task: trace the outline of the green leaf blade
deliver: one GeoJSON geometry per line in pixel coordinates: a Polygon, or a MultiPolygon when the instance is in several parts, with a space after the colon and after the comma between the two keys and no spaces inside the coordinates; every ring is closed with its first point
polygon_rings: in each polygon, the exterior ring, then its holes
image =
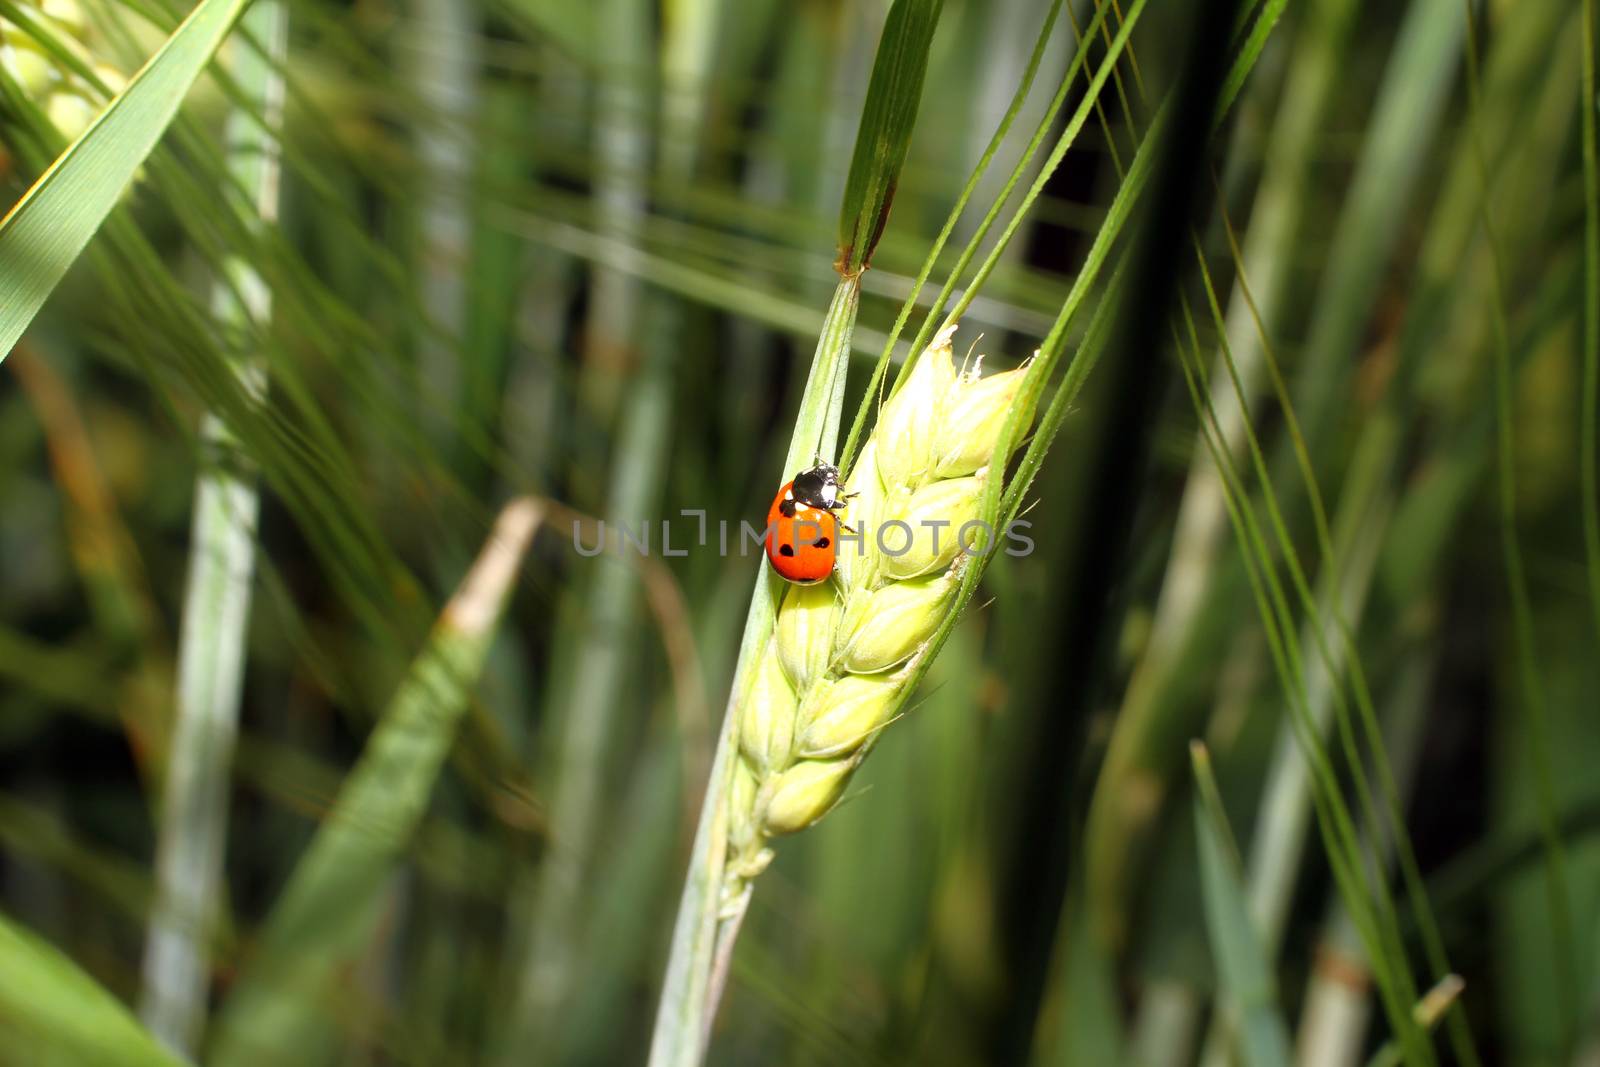
{"type": "Polygon", "coordinates": [[[887,18],[875,60],[841,207],[838,270],[848,278],[860,274],[869,264],[885,226],[918,113],[931,45],[944,0],[897,0],[887,18]]]}
{"type": "Polygon", "coordinates": [[[1194,812],[1199,849],[1204,910],[1222,989],[1237,1014],[1237,1033],[1243,1060],[1250,1067],[1286,1067],[1291,1061],[1288,1029],[1278,1010],[1270,966],[1251,916],[1240,860],[1204,746],[1196,742],[1190,748],[1198,787],[1194,812]]]}
{"type": "Polygon", "coordinates": [[[0,915],[0,1046],[11,1050],[28,1049],[31,1063],[90,1063],[112,1067],[178,1067],[180,1061],[160,1047],[126,1007],[55,947],[0,915]]]}
{"type": "Polygon", "coordinates": [[[507,507],[363,749],[362,755],[274,907],[240,983],[225,1006],[207,1062],[222,1067],[289,1062],[330,1062],[338,1041],[335,1030],[339,976],[358,961],[380,923],[387,884],[420,823],[481,671],[522,559],[542,519],[542,507],[527,497],[507,507]]]}
{"type": "Polygon", "coordinates": [[[176,114],[180,104],[237,19],[247,0],[204,0],[84,134],[67,149],[0,223],[0,361],[5,358],[107,217],[176,114]]]}

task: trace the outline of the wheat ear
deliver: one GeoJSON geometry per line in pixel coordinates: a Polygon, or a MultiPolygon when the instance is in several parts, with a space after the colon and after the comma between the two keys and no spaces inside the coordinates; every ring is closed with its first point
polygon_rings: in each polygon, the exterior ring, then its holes
{"type": "Polygon", "coordinates": [[[953,324],[941,330],[917,361],[905,385],[884,404],[874,431],[845,481],[854,495],[842,517],[857,533],[841,538],[836,574],[830,582],[788,589],[746,699],[739,710],[739,753],[732,780],[727,868],[722,889],[724,915],[741,914],[752,880],[771,862],[771,839],[810,827],[834,807],[881,731],[898,715],[929,641],[954,606],[962,570],[977,552],[993,552],[995,533],[975,525],[986,476],[1005,467],[994,455],[999,435],[1022,379],[1023,369],[982,377],[980,359],[958,372],[952,355],[953,324]]]}
{"type": "Polygon", "coordinates": [[[77,0],[20,0],[16,12],[25,25],[0,18],[0,65],[26,96],[36,104],[64,140],[73,141],[86,130],[103,107],[108,96],[118,94],[127,83],[122,73],[99,56],[99,41],[77,0]],[[70,63],[62,61],[62,53],[73,57],[70,63]]]}

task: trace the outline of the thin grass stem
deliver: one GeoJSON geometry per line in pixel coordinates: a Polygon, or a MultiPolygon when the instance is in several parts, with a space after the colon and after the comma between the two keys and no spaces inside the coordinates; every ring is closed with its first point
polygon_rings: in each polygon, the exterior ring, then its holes
{"type": "MultiPolygon", "coordinates": [[[[193,515],[188,579],[179,650],[176,720],[162,800],[156,855],[157,889],[143,961],[142,1020],[163,1043],[184,1056],[196,1052],[206,1013],[213,922],[218,911],[229,808],[229,781],[243,685],[245,650],[255,566],[258,491],[236,438],[221,417],[206,415],[200,431],[206,466],[198,477],[193,515]]],[[[282,0],[258,0],[243,20],[268,46],[264,55],[236,49],[233,69],[240,83],[255,95],[264,123],[242,109],[231,114],[226,134],[231,170],[240,184],[253,191],[258,226],[268,228],[277,219],[279,194],[279,136],[285,87],[279,70],[287,60],[288,17],[282,0]]],[[[260,275],[242,261],[235,264],[235,285],[216,284],[211,305],[220,320],[236,328],[250,322],[263,329],[271,313],[271,294],[260,275]]],[[[261,399],[266,389],[265,368],[258,354],[238,353],[233,367],[246,394],[261,399]]]]}
{"type": "MultiPolygon", "coordinates": [[[[728,838],[729,780],[737,754],[738,710],[746,704],[757,664],[772,631],[782,580],[763,567],[755,583],[730,693],[676,919],[650,1052],[649,1067],[698,1067],[703,1058],[732,947],[748,904],[748,892],[730,902],[722,897],[728,838]]],[[[834,396],[839,364],[845,360],[859,307],[859,278],[840,278],[813,359],[782,471],[802,470],[817,455],[834,455],[835,441],[824,440],[825,429],[841,401],[834,396]]]]}
{"type": "MultiPolygon", "coordinates": [[[[1527,718],[1536,801],[1548,859],[1545,873],[1555,980],[1561,1011],[1561,1042],[1564,1050],[1576,1039],[1579,997],[1572,948],[1572,905],[1566,853],[1557,821],[1546,699],[1538,661],[1529,590],[1516,514],[1515,427],[1512,404],[1513,378],[1505,298],[1504,257],[1491,210],[1491,180],[1481,127],[1477,27],[1470,3],[1462,0],[1466,26],[1465,47],[1472,156],[1479,183],[1478,214],[1489,250],[1491,293],[1488,311],[1492,327],[1493,380],[1496,432],[1497,512],[1515,645],[1514,663],[1521,707],[1527,718]]],[[[1585,111],[1592,107],[1592,99],[1585,101],[1585,111]]]]}
{"type": "Polygon", "coordinates": [[[1596,0],[1584,0],[1582,23],[1582,69],[1579,116],[1582,141],[1585,226],[1584,255],[1586,285],[1584,307],[1583,374],[1580,399],[1579,492],[1583,517],[1586,570],[1596,638],[1600,642],[1600,472],[1600,436],[1597,432],[1597,408],[1600,404],[1600,166],[1597,162],[1596,133],[1596,0]]]}

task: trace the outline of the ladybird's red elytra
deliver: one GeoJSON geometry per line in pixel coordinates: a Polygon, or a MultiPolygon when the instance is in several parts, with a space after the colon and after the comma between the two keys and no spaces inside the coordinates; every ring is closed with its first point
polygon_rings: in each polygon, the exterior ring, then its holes
{"type": "Polygon", "coordinates": [[[846,498],[837,469],[826,464],[819,465],[799,473],[779,490],[768,512],[765,545],[767,557],[779,575],[795,584],[814,584],[830,578],[837,560],[839,523],[835,513],[844,507],[846,498]]]}

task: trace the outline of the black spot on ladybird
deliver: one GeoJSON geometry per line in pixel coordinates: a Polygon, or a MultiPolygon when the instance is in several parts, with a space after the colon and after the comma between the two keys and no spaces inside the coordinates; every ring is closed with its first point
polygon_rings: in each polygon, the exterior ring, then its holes
{"type": "Polygon", "coordinates": [[[796,512],[796,505],[794,500],[787,496],[784,501],[779,505],[780,514],[787,518],[793,518],[796,512]]]}
{"type": "Polygon", "coordinates": [[[791,557],[795,555],[795,548],[790,544],[784,544],[779,547],[779,554],[786,557],[791,557]]]}
{"type": "Polygon", "coordinates": [[[830,542],[828,538],[822,537],[815,542],[815,547],[819,549],[825,549],[829,546],[830,542]]]}

